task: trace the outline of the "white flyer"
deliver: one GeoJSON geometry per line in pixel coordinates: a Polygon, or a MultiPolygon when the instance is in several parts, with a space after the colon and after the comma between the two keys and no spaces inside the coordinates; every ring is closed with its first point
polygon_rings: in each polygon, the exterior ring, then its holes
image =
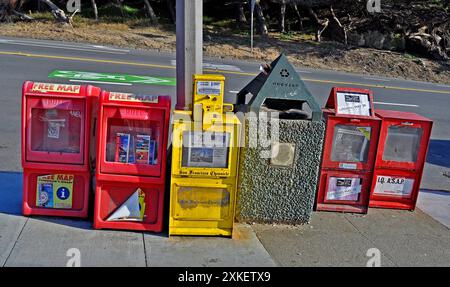
{"type": "Polygon", "coordinates": [[[328,184],[328,190],[326,196],[326,200],[337,200],[356,201],[359,199],[359,195],[361,192],[361,178],[348,178],[334,177],[330,177],[328,184]]]}
{"type": "Polygon", "coordinates": [[[199,81],[197,84],[197,94],[200,95],[220,95],[221,93],[221,82],[219,81],[199,81]]]}
{"type": "Polygon", "coordinates": [[[389,195],[406,197],[410,197],[413,189],[414,183],[414,179],[407,178],[403,177],[387,176],[377,176],[376,184],[374,190],[374,194],[383,195],[389,195]]]}
{"type": "Polygon", "coordinates": [[[370,106],[369,95],[367,94],[354,93],[344,92],[337,92],[337,113],[342,114],[352,115],[371,116],[370,111],[371,107],[370,106]]]}

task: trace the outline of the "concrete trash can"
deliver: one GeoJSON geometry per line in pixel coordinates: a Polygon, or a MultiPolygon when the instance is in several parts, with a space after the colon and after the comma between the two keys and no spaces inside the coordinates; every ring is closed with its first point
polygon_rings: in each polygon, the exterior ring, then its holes
{"type": "Polygon", "coordinates": [[[236,217],[238,221],[274,222],[283,223],[308,223],[312,214],[315,194],[317,190],[325,128],[320,107],[306,87],[303,81],[284,55],[281,55],[243,89],[238,94],[236,109],[245,122],[243,138],[244,145],[241,149],[239,168],[238,195],[236,217]]]}

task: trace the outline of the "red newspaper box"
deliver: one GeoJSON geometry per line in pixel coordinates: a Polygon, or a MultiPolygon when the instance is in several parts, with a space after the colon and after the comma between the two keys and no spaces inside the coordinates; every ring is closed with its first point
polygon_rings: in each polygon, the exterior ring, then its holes
{"type": "Polygon", "coordinates": [[[167,143],[171,104],[170,97],[109,92],[103,91],[100,100],[97,151],[96,178],[96,191],[94,217],[94,229],[119,229],[149,231],[158,232],[162,230],[166,164],[167,143]]]}
{"type": "Polygon", "coordinates": [[[22,107],[22,156],[23,178],[23,215],[32,215],[63,216],[85,218],[88,214],[88,207],[90,186],[91,158],[92,154],[90,133],[94,130],[94,118],[92,114],[101,91],[97,87],[82,85],[72,85],[48,83],[36,83],[28,81],[23,84],[22,107]]]}
{"type": "Polygon", "coordinates": [[[380,120],[374,114],[372,91],[359,89],[333,87],[323,112],[327,124],[323,154],[319,187],[316,199],[316,211],[333,211],[363,213],[367,212],[370,189],[380,126],[380,120]]]}
{"type": "Polygon", "coordinates": [[[369,207],[374,207],[400,209],[414,210],[418,195],[432,129],[432,120],[411,112],[406,112],[382,110],[377,110],[376,114],[382,121],[374,174],[370,197],[369,207]]]}

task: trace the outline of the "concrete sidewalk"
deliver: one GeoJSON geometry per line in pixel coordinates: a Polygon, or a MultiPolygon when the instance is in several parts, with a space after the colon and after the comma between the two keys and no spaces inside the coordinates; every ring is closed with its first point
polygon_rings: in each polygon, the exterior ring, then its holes
{"type": "MultiPolygon", "coordinates": [[[[380,251],[381,266],[450,266],[450,231],[447,227],[420,210],[414,212],[393,210],[371,209],[367,215],[315,212],[310,225],[296,226],[256,224],[252,225],[238,224],[235,239],[208,237],[168,237],[164,234],[102,230],[93,230],[91,221],[83,220],[43,217],[22,217],[21,212],[21,173],[9,172],[0,174],[0,256],[0,266],[65,266],[70,258],[70,249],[75,248],[80,251],[81,266],[240,266],[244,267],[259,266],[365,266],[370,257],[366,256],[369,249],[376,248],[380,251]]],[[[419,198],[419,205],[439,220],[445,221],[450,216],[450,193],[440,193],[424,191],[419,198]]]]}
{"type": "Polygon", "coordinates": [[[380,251],[381,266],[450,266],[450,230],[420,210],[414,212],[406,211],[379,209],[370,209],[367,215],[320,212],[315,213],[310,224],[296,227],[279,225],[272,226],[255,224],[253,228],[264,246],[279,266],[357,266],[364,267],[371,257],[366,254],[370,248],[376,248],[380,251]]]}
{"type": "Polygon", "coordinates": [[[65,266],[71,257],[71,249],[76,248],[80,251],[81,266],[124,266],[128,267],[169,266],[275,266],[273,261],[256,237],[252,229],[247,226],[237,227],[244,233],[249,234],[242,240],[234,240],[226,238],[182,237],[168,238],[166,234],[146,234],[139,232],[132,232],[101,230],[93,230],[90,222],[81,220],[59,219],[45,217],[28,219],[16,216],[0,214],[0,264],[7,267],[28,266],[47,266],[54,267],[65,266]]]}

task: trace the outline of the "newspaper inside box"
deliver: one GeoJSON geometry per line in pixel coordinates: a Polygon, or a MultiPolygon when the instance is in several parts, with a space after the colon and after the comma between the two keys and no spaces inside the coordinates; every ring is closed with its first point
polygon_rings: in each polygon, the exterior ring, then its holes
{"type": "Polygon", "coordinates": [[[183,134],[182,167],[220,168],[228,168],[228,163],[230,140],[230,133],[226,132],[215,132],[193,131],[185,131],[183,134]]]}
{"type": "Polygon", "coordinates": [[[31,114],[32,114],[31,123],[31,151],[37,151],[58,152],[65,153],[80,153],[81,120],[81,111],[77,110],[69,110],[49,109],[33,108],[31,114]]]}
{"type": "Polygon", "coordinates": [[[333,141],[333,145],[331,157],[331,161],[342,162],[367,162],[368,155],[370,146],[371,127],[356,126],[348,125],[336,125],[334,130],[333,141]]]}
{"type": "Polygon", "coordinates": [[[155,165],[158,163],[157,144],[159,142],[160,132],[159,122],[155,121],[133,120],[114,118],[110,118],[108,121],[107,142],[106,149],[106,161],[119,163],[145,165],[155,165]]]}
{"type": "Polygon", "coordinates": [[[387,161],[406,162],[415,162],[417,161],[420,148],[421,138],[423,133],[423,129],[419,128],[403,126],[389,126],[386,141],[383,154],[383,160],[387,161]]]}

